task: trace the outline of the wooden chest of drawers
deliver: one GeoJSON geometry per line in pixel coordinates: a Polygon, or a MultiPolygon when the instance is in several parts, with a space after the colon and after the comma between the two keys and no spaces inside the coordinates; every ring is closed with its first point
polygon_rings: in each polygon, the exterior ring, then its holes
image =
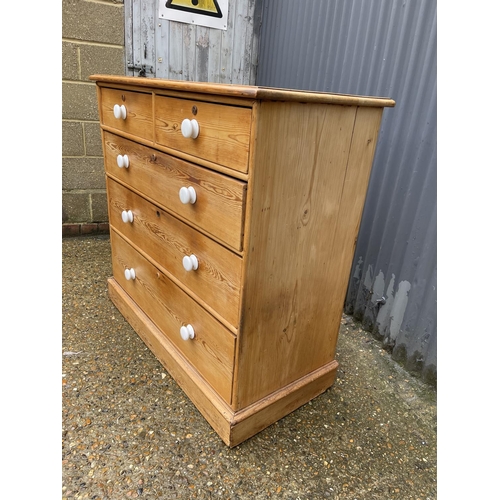
{"type": "Polygon", "coordinates": [[[105,161],[113,266],[113,276],[108,281],[109,297],[229,447],[237,445],[332,386],[336,373],[335,350],[346,289],[383,109],[395,103],[389,99],[251,87],[101,75],[93,75],[97,88],[105,161]]]}

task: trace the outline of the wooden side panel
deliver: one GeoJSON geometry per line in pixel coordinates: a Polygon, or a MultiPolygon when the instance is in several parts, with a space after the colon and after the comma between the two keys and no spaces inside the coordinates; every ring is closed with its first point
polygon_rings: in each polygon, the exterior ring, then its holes
{"type": "Polygon", "coordinates": [[[156,142],[164,146],[243,172],[248,172],[248,163],[251,117],[251,108],[235,107],[186,99],[178,99],[157,95],[155,99],[155,112],[156,142]],[[199,135],[196,139],[186,138],[181,134],[181,124],[184,119],[195,119],[199,125],[199,135]],[[193,106],[197,107],[194,115],[193,106]]]}
{"type": "Polygon", "coordinates": [[[111,230],[111,243],[113,251],[113,274],[114,278],[156,325],[227,403],[231,404],[231,393],[235,344],[235,337],[192,299],[156,268],[115,232],[111,230]],[[194,339],[184,341],[180,335],[180,327],[191,323],[195,333],[194,339]],[[131,268],[135,270],[136,278],[127,281],[124,276],[124,271],[131,268]]]}
{"type": "Polygon", "coordinates": [[[116,178],[194,226],[218,238],[237,250],[241,250],[246,183],[228,177],[141,145],[105,131],[104,136],[105,164],[107,174],[116,178]],[[193,186],[197,194],[196,204],[182,204],[179,198],[179,189],[184,186],[193,186]],[[129,168],[117,168],[117,158],[119,154],[128,155],[130,163],[129,168]]]}
{"type": "Polygon", "coordinates": [[[339,268],[334,250],[334,235],[338,224],[342,224],[339,215],[343,188],[357,107],[293,103],[261,103],[258,115],[257,141],[251,190],[249,234],[246,240],[241,320],[237,351],[237,375],[233,400],[235,410],[243,408],[332,361],[338,326],[332,323],[331,302],[334,294],[333,279],[339,268]]]}
{"type": "MultiPolygon", "coordinates": [[[[357,113],[347,171],[343,189],[339,214],[339,220],[343,222],[337,225],[332,252],[338,264],[338,272],[333,275],[331,284],[333,292],[331,300],[332,314],[331,321],[333,325],[339,325],[341,320],[355,248],[358,233],[365,201],[382,116],[383,108],[359,108],[357,113]]],[[[333,346],[335,350],[337,341],[338,327],[334,331],[336,337],[333,346]]]]}
{"type": "Polygon", "coordinates": [[[216,311],[234,326],[238,325],[239,297],[241,283],[242,259],[230,251],[141,197],[108,177],[107,188],[110,224],[172,275],[188,288],[192,294],[216,311]],[[198,260],[198,269],[187,272],[184,268],[182,258],[194,254],[198,260]],[[133,222],[122,222],[122,211],[132,210],[133,222]]]}

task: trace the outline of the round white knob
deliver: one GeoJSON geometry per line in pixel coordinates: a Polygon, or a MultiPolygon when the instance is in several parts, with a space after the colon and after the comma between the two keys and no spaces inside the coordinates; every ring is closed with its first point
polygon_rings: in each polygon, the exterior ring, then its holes
{"type": "Polygon", "coordinates": [[[124,223],[131,222],[129,223],[133,222],[134,218],[133,214],[131,210],[125,211],[126,210],[122,211],[122,219],[124,223]]]}
{"type": "Polygon", "coordinates": [[[187,118],[182,121],[181,126],[181,131],[183,136],[187,138],[190,138],[195,139],[198,137],[199,133],[199,125],[196,119],[189,120],[187,118]]]}
{"type": "Polygon", "coordinates": [[[182,339],[186,341],[194,338],[195,334],[194,330],[192,326],[193,325],[187,324],[189,325],[183,326],[180,329],[180,334],[182,338],[182,339]]]}
{"type": "Polygon", "coordinates": [[[192,254],[192,255],[188,256],[184,256],[182,261],[184,269],[189,272],[189,271],[198,269],[198,260],[196,256],[192,254]]]}
{"type": "Polygon", "coordinates": [[[129,166],[129,160],[128,155],[118,155],[117,158],[117,164],[119,168],[124,168],[122,167],[128,168],[129,166]]]}
{"type": "Polygon", "coordinates": [[[123,105],[115,104],[113,110],[114,115],[116,119],[121,119],[125,120],[127,115],[126,107],[123,105]]]}
{"type": "Polygon", "coordinates": [[[131,280],[135,280],[136,277],[135,270],[132,268],[128,269],[125,269],[125,278],[128,280],[133,279],[131,280]]]}
{"type": "Polygon", "coordinates": [[[189,203],[194,204],[196,201],[196,193],[195,189],[191,186],[187,187],[189,188],[183,187],[180,189],[179,194],[180,199],[183,204],[187,204],[189,203]]]}

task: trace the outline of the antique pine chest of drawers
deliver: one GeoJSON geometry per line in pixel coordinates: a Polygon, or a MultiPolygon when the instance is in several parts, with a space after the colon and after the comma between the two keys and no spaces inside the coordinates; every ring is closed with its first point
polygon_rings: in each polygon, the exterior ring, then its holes
{"type": "Polygon", "coordinates": [[[344,299],[383,109],[395,105],[391,99],[244,86],[100,75],[93,75],[97,88],[106,174],[113,275],[108,281],[109,296],[119,310],[228,446],[235,446],[326,390],[334,383],[337,367],[335,352],[344,299]]]}

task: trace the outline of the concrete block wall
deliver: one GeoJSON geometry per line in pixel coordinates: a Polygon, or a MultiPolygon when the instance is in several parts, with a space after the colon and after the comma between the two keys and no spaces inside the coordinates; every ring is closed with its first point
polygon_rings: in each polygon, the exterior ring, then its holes
{"type": "Polygon", "coordinates": [[[103,156],[99,123],[95,83],[88,78],[92,73],[125,74],[124,0],[63,0],[62,5],[62,212],[63,236],[91,233],[104,233],[109,232],[103,156]]]}

